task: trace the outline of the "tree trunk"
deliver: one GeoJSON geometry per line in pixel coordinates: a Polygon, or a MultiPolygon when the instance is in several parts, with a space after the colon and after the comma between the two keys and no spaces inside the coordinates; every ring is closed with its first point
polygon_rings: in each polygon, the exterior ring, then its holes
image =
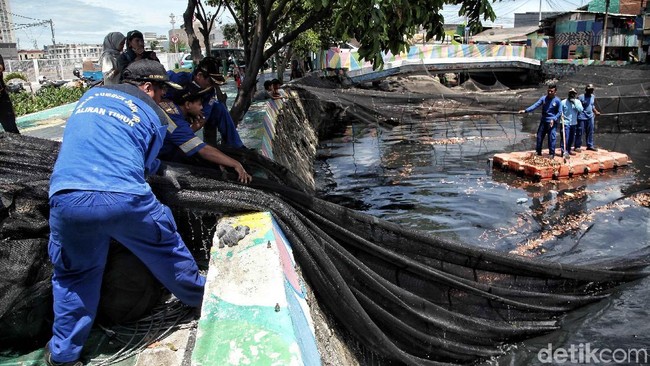
{"type": "Polygon", "coordinates": [[[188,39],[188,46],[190,46],[192,57],[195,63],[198,63],[202,56],[201,53],[201,49],[199,41],[195,34],[192,21],[194,16],[196,5],[195,1],[188,1],[188,5],[183,15],[185,29],[188,39]]]}
{"type": "Polygon", "coordinates": [[[256,86],[260,68],[262,67],[263,63],[261,49],[257,54],[258,56],[253,58],[252,62],[246,66],[243,83],[230,111],[231,116],[235,124],[238,125],[250,107],[252,99],[256,86]]]}
{"type": "Polygon", "coordinates": [[[287,47],[287,51],[285,53],[284,57],[280,58],[280,60],[277,69],[277,74],[276,76],[278,80],[282,83],[284,83],[284,74],[286,70],[288,64],[292,57],[293,51],[292,45],[290,43],[287,47]]]}

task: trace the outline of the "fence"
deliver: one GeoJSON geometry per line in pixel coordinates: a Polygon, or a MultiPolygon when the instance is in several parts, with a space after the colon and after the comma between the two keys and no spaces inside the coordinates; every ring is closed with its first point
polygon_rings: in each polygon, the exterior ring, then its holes
{"type": "Polygon", "coordinates": [[[27,78],[28,81],[37,82],[39,77],[44,76],[48,79],[54,80],[63,79],[71,79],[73,76],[72,72],[75,68],[75,64],[80,65],[80,63],[74,60],[48,59],[35,59],[31,60],[23,60],[19,61],[15,60],[5,60],[6,73],[18,72],[27,78]]]}
{"type": "MultiPolygon", "coordinates": [[[[35,59],[31,60],[5,60],[5,65],[6,69],[5,74],[14,72],[18,72],[24,75],[29,82],[38,82],[40,76],[44,76],[48,79],[53,80],[58,80],[62,79],[67,80],[74,78],[73,73],[75,68],[81,69],[82,65],[82,61],[78,60],[64,59],[35,59]]],[[[176,64],[179,63],[183,53],[160,53],[156,55],[167,70],[174,69],[176,64]]]]}

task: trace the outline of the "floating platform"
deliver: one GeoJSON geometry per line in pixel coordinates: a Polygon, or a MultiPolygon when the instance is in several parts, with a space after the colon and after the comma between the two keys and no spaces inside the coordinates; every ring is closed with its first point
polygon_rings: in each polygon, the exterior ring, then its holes
{"type": "Polygon", "coordinates": [[[599,149],[597,151],[583,150],[565,158],[561,156],[559,149],[557,149],[555,157],[552,158],[546,153],[538,157],[534,151],[515,152],[507,153],[495,154],[493,158],[493,167],[508,171],[514,172],[521,176],[531,177],[537,180],[568,178],[573,176],[614,169],[632,164],[629,158],[626,154],[599,149]]]}

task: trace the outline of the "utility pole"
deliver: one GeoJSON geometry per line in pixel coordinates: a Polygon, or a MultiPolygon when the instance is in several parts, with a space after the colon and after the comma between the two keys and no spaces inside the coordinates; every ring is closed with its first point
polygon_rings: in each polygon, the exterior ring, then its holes
{"type": "Polygon", "coordinates": [[[56,53],[56,47],[54,29],[52,18],[44,22],[49,23],[51,31],[54,56],[55,59],[59,60],[59,67],[55,68],[57,69],[57,75],[59,79],[62,79],[63,69],[62,71],[63,66],[57,54],[56,53]]]}
{"type": "Polygon", "coordinates": [[[51,30],[52,40],[52,44],[55,45],[55,39],[53,23],[52,19],[50,19],[45,22],[49,23],[51,30]]]}
{"type": "MultiPolygon", "coordinates": [[[[172,37],[177,37],[176,36],[175,29],[175,16],[172,12],[170,15],[170,22],[172,26],[172,36],[171,38],[170,36],[170,41],[172,37]]],[[[174,47],[175,53],[178,53],[177,44],[177,42],[172,42],[174,43],[174,47]]]]}
{"type": "Polygon", "coordinates": [[[610,4],[610,0],[606,0],[605,7],[605,12],[604,23],[601,40],[601,44],[600,61],[604,61],[605,56],[606,42],[607,29],[608,17],[608,9],[610,4]]]}
{"type": "MultiPolygon", "coordinates": [[[[53,59],[59,59],[56,53],[56,48],[54,28],[52,19],[46,20],[32,18],[16,14],[10,13],[14,16],[35,21],[35,23],[19,24],[14,24],[13,30],[17,30],[40,26],[49,25],[51,31],[53,51],[53,59]]],[[[57,75],[60,80],[62,77],[62,65],[59,60],[59,67],[57,67],[57,75]]],[[[38,48],[37,46],[37,42],[34,38],[34,48],[38,48]]]]}

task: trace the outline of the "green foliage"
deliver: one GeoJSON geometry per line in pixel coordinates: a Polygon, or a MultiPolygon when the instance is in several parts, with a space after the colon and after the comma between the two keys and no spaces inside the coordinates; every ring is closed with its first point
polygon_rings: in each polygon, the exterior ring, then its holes
{"type": "MultiPolygon", "coordinates": [[[[490,0],[295,0],[271,0],[264,3],[255,2],[251,0],[209,0],[208,3],[224,3],[231,12],[237,24],[229,26],[227,39],[235,39],[231,34],[236,28],[245,38],[244,45],[263,44],[269,41],[270,33],[277,32],[278,36],[270,46],[275,52],[292,41],[292,47],[301,51],[311,48],[315,38],[328,45],[333,41],[346,41],[352,38],[357,39],[361,45],[359,52],[361,58],[372,62],[376,68],[382,66],[382,52],[390,51],[395,54],[408,49],[408,40],[421,31],[421,26],[426,32],[426,40],[434,39],[439,40],[444,39],[444,17],[440,14],[444,5],[460,5],[458,16],[467,17],[467,24],[474,34],[480,30],[482,20],[494,20],[496,16],[491,6],[490,0]],[[301,39],[294,39],[288,36],[305,22],[308,26],[301,30],[301,39]],[[265,19],[266,27],[258,27],[256,22],[265,19]]],[[[273,55],[265,55],[266,60],[273,55]]]]}
{"type": "MultiPolygon", "coordinates": [[[[459,16],[468,18],[467,24],[473,32],[481,28],[481,19],[495,20],[496,16],[490,4],[490,0],[272,0],[264,1],[242,0],[203,0],[208,4],[222,4],[231,14],[244,45],[247,66],[245,81],[231,110],[232,117],[236,120],[241,119],[249,106],[258,72],[264,62],[282,52],[287,52],[285,46],[291,44],[292,48],[310,48],[315,37],[322,44],[329,46],[330,41],[347,41],[353,37],[361,44],[359,55],[362,61],[370,61],[376,69],[383,65],[382,53],[388,51],[396,54],[408,49],[408,41],[423,28],[426,32],[426,41],[435,38],[439,40],[444,38],[444,17],[440,14],[444,5],[460,5],[459,16]],[[297,38],[311,29],[315,31],[315,35],[306,34],[304,41],[297,38]]],[[[188,0],[188,9],[193,4],[195,0],[188,0]]]]}
{"type": "Polygon", "coordinates": [[[159,44],[159,41],[155,40],[151,41],[150,40],[149,45],[150,49],[154,51],[158,48],[159,44]]]}
{"type": "Polygon", "coordinates": [[[20,79],[24,81],[28,81],[27,77],[23,74],[19,72],[13,72],[9,73],[6,73],[4,76],[5,81],[8,81],[14,79],[20,79]]]}
{"type": "Polygon", "coordinates": [[[175,48],[174,43],[170,42],[169,43],[169,52],[175,52],[176,49],[178,53],[179,52],[185,52],[187,49],[188,48],[186,43],[182,40],[179,39],[177,43],[175,48]]]}
{"type": "Polygon", "coordinates": [[[459,16],[467,15],[468,25],[473,31],[481,27],[480,20],[485,19],[494,19],[495,15],[488,0],[391,0],[387,1],[371,0],[360,0],[352,2],[344,2],[340,0],[341,8],[334,13],[334,34],[342,39],[355,38],[361,43],[359,54],[361,58],[372,62],[375,67],[380,67],[382,63],[381,53],[388,51],[395,54],[408,50],[408,40],[418,33],[421,26],[426,30],[426,41],[431,39],[442,40],[445,35],[443,26],[445,21],[440,12],[445,4],[460,4],[459,16]]]}
{"type": "Polygon", "coordinates": [[[33,94],[25,91],[18,93],[10,93],[10,97],[12,101],[16,116],[21,116],[27,114],[33,113],[65,104],[78,101],[83,94],[88,88],[47,87],[43,87],[33,94]]]}
{"type": "Polygon", "coordinates": [[[225,40],[229,42],[231,45],[240,44],[242,39],[238,31],[237,26],[233,23],[223,24],[222,29],[223,35],[225,40]]]}
{"type": "MultiPolygon", "coordinates": [[[[187,52],[188,49],[187,44],[186,42],[179,39],[177,43],[176,41],[176,49],[178,49],[178,52],[187,52]]],[[[174,44],[172,43],[171,47],[171,51],[174,52],[174,44]]]]}
{"type": "Polygon", "coordinates": [[[292,46],[294,55],[302,56],[307,54],[310,52],[317,52],[321,47],[321,43],[320,36],[315,30],[311,29],[302,33],[292,42],[292,46]]]}

